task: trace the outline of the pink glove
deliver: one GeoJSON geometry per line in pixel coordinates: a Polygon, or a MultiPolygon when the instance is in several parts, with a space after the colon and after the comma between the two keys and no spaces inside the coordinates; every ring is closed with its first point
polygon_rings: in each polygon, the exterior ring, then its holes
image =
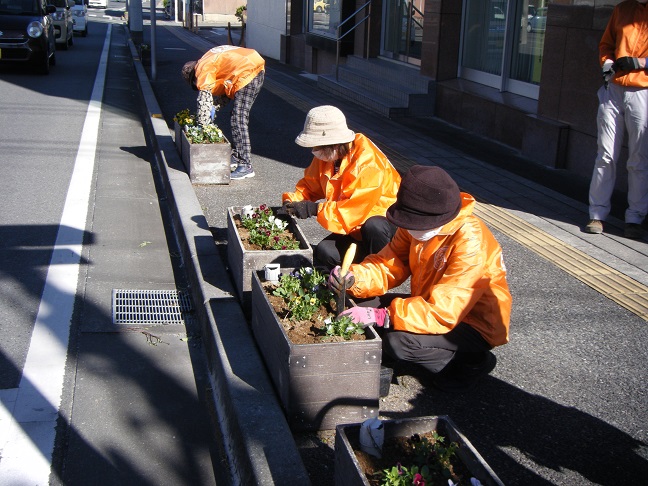
{"type": "Polygon", "coordinates": [[[354,322],[358,324],[362,324],[363,327],[373,326],[389,328],[389,316],[386,308],[358,307],[353,307],[345,311],[340,314],[340,317],[347,316],[351,317],[354,322]]]}

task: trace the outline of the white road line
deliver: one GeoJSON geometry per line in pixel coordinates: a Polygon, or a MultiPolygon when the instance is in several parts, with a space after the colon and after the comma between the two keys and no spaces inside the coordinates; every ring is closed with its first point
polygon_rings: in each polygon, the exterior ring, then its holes
{"type": "Polygon", "coordinates": [[[0,485],[48,485],[55,435],[55,428],[60,408],[70,328],[79,275],[80,260],[88,210],[102,104],[111,34],[111,26],[109,25],[85,121],[55,245],[53,251],[19,388],[1,396],[7,397],[0,406],[0,485]]]}

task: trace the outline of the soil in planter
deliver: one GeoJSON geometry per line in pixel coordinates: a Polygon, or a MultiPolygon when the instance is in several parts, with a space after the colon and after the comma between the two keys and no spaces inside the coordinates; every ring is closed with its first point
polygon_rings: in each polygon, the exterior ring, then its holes
{"type": "MultiPolygon", "coordinates": [[[[283,299],[271,293],[278,287],[270,282],[264,282],[262,285],[270,303],[278,317],[286,333],[293,344],[309,344],[333,342],[342,342],[346,340],[341,336],[330,336],[326,335],[326,327],[323,321],[333,313],[334,305],[333,301],[326,306],[320,308],[310,321],[297,321],[287,318],[289,311],[283,299]]],[[[366,334],[353,334],[350,340],[359,341],[366,340],[366,334]]]]}
{"type": "MultiPolygon", "coordinates": [[[[382,458],[377,458],[361,450],[359,441],[352,441],[351,444],[361,469],[371,486],[381,486],[384,475],[382,471],[392,468],[399,463],[408,469],[415,464],[411,437],[393,437],[385,439],[383,446],[382,458]]],[[[435,469],[433,461],[427,463],[430,469],[432,481],[426,482],[426,486],[447,486],[449,478],[455,483],[461,485],[470,485],[471,473],[456,454],[450,459],[451,467],[451,477],[445,477],[439,469],[435,469]]],[[[433,434],[430,432],[417,435],[421,438],[425,438],[432,443],[434,442],[433,434]]],[[[446,437],[444,445],[448,446],[449,442],[446,437]]]]}
{"type": "MultiPolygon", "coordinates": [[[[265,250],[260,245],[256,244],[250,244],[249,239],[250,231],[242,225],[241,219],[240,215],[234,215],[234,222],[236,226],[238,232],[243,246],[246,250],[250,251],[250,250],[254,251],[265,250]]],[[[287,227],[280,236],[284,237],[289,240],[298,241],[294,234],[287,227]]]]}

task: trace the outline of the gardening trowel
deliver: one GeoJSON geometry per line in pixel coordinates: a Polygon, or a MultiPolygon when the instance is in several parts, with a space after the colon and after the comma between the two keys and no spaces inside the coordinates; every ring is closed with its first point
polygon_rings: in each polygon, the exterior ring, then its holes
{"type": "Polygon", "coordinates": [[[344,279],[355,256],[357,245],[356,243],[351,243],[345,254],[339,273],[339,275],[343,282],[342,290],[340,292],[338,296],[336,309],[338,317],[343,311],[345,307],[346,291],[346,283],[344,279]]]}

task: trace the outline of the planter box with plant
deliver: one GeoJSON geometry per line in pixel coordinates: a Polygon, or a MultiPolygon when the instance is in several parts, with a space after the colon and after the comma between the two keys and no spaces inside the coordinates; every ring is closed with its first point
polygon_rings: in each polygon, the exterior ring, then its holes
{"type": "Polygon", "coordinates": [[[174,133],[175,135],[174,139],[176,147],[180,155],[182,155],[182,132],[186,129],[184,127],[193,126],[195,122],[195,116],[190,113],[189,109],[183,109],[176,114],[173,119],[174,123],[174,133]]]}
{"type": "Polygon", "coordinates": [[[291,427],[295,430],[317,430],[332,429],[339,423],[359,422],[378,415],[382,342],[372,326],[364,330],[348,318],[337,320],[332,315],[333,297],[325,284],[326,277],[311,268],[302,268],[289,275],[282,275],[278,285],[262,281],[262,272],[254,272],[252,283],[252,331],[291,427]]]}
{"type": "Polygon", "coordinates": [[[368,486],[418,484],[428,486],[468,485],[503,486],[501,481],[472,445],[447,416],[430,416],[382,421],[382,433],[384,437],[382,447],[382,457],[378,457],[363,451],[360,443],[361,423],[336,426],[335,451],[335,486],[368,486]]]}
{"type": "Polygon", "coordinates": [[[229,267],[233,277],[236,288],[244,310],[249,311],[252,275],[255,270],[262,270],[266,264],[278,264],[283,268],[292,268],[312,264],[313,258],[313,250],[294,218],[287,216],[275,216],[273,210],[265,204],[258,207],[229,207],[227,217],[227,254],[229,267]]]}
{"type": "Polygon", "coordinates": [[[178,137],[181,141],[181,147],[179,151],[184,165],[189,173],[190,179],[193,184],[230,184],[230,168],[231,148],[230,144],[218,126],[213,124],[205,126],[195,125],[195,116],[190,115],[188,110],[181,110],[174,119],[181,132],[179,137],[176,128],[176,145],[178,137]]]}

